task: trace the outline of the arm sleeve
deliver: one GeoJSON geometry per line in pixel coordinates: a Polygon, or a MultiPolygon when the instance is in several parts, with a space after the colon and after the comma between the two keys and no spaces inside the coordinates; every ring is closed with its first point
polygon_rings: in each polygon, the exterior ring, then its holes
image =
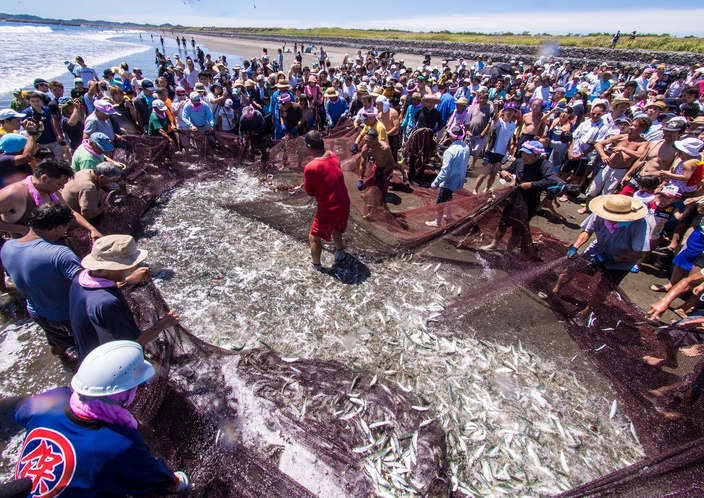
{"type": "Polygon", "coordinates": [[[649,228],[647,223],[644,219],[634,222],[635,227],[632,233],[631,242],[632,250],[637,252],[648,251],[650,250],[649,235],[649,228]]]}
{"type": "Polygon", "coordinates": [[[192,126],[192,123],[190,117],[190,113],[191,109],[190,105],[185,105],[182,115],[182,120],[188,127],[192,126]]]}
{"type": "Polygon", "coordinates": [[[597,216],[595,214],[591,214],[581,225],[582,230],[590,235],[592,235],[595,231],[596,227],[595,226],[597,220],[597,216]]]}
{"type": "Polygon", "coordinates": [[[451,151],[447,150],[443,155],[443,163],[441,169],[432,184],[433,187],[437,187],[441,185],[447,178],[451,163],[455,156],[451,151]]]}
{"type": "Polygon", "coordinates": [[[78,273],[83,270],[80,260],[70,248],[59,246],[60,250],[55,253],[54,263],[59,272],[65,277],[71,280],[78,273]]]}
{"type": "Polygon", "coordinates": [[[331,104],[329,100],[328,101],[325,106],[326,117],[328,125],[328,128],[331,128],[334,124],[334,122],[332,117],[330,113],[330,108],[331,104]]]}
{"type": "Polygon", "coordinates": [[[557,177],[552,167],[552,164],[547,160],[543,160],[541,167],[541,171],[543,179],[531,183],[532,188],[543,190],[550,186],[557,185],[558,181],[557,177]]]}

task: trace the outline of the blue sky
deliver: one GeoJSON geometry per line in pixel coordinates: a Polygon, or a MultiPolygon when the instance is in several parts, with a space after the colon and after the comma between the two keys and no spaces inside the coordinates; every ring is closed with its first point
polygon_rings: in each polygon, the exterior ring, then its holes
{"type": "Polygon", "coordinates": [[[53,0],[9,0],[0,10],[13,14],[26,14],[65,19],[77,18],[191,25],[198,26],[216,26],[301,27],[334,26],[356,28],[398,28],[418,31],[439,30],[493,32],[501,31],[524,32],[548,32],[554,34],[625,31],[668,33],[679,36],[690,35],[704,36],[704,6],[701,0],[681,0],[662,9],[664,2],[652,0],[624,0],[617,2],[567,2],[563,0],[547,0],[539,2],[522,0],[505,0],[501,2],[454,2],[458,7],[432,10],[427,8],[434,3],[409,0],[398,2],[384,2],[365,0],[354,2],[292,2],[279,0],[248,0],[237,2],[214,0],[122,0],[111,9],[108,4],[98,4],[102,9],[86,8],[85,2],[57,2],[53,0]]]}

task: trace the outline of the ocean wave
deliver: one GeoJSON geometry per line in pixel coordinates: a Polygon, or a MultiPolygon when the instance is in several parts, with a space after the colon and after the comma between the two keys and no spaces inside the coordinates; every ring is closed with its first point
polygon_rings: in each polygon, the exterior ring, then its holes
{"type": "Polygon", "coordinates": [[[47,26],[0,26],[0,34],[35,34],[52,33],[53,31],[51,27],[47,26]]]}

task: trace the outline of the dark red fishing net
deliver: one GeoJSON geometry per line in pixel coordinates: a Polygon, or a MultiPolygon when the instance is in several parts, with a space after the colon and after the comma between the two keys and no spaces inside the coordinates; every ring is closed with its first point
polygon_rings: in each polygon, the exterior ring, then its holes
{"type": "MultiPolygon", "coordinates": [[[[557,296],[550,291],[565,264],[551,263],[563,257],[568,245],[528,225],[526,205],[516,189],[505,189],[476,197],[459,191],[451,202],[454,218],[440,228],[428,227],[425,222],[436,218],[435,191],[427,187],[402,185],[398,176],[392,180],[391,192],[403,192],[411,208],[395,214],[385,207],[380,191],[375,186],[358,195],[355,186],[359,157],[348,152],[356,131],[348,126],[331,131],[326,146],[340,157],[354,208],[345,242],[358,254],[379,259],[413,251],[417,257],[436,258],[462,268],[462,260],[447,254],[441,257],[432,251],[433,244],[448,243],[462,251],[479,251],[479,247],[492,241],[500,222],[508,226],[503,245],[515,238],[518,253],[481,253],[491,267],[505,271],[510,279],[521,275],[523,287],[546,296],[546,302],[587,357],[614,386],[650,459],[570,491],[563,496],[624,495],[628,496],[697,495],[689,492],[704,482],[700,438],[704,433],[701,411],[702,364],[684,380],[642,363],[643,355],[662,353],[662,342],[645,322],[644,313],[598,273],[592,275],[580,274],[557,296]],[[613,291],[593,309],[597,326],[588,326],[574,319],[598,286],[608,286],[613,291]],[[685,415],[670,421],[658,411],[658,405],[685,415]],[[649,391],[664,386],[674,386],[655,399],[649,391]]],[[[354,372],[338,362],[300,359],[285,361],[269,350],[227,351],[208,344],[179,327],[148,346],[148,356],[160,366],[159,379],[143,390],[134,408],[144,434],[155,453],[165,457],[172,467],[185,470],[197,485],[192,496],[313,496],[310,492],[278,468],[279,447],[265,445],[257,448],[240,443],[238,399],[243,385],[268,406],[267,423],[280,429],[336,471],[336,478],[353,496],[369,496],[374,487],[362,469],[361,455],[352,450],[365,442],[350,422],[332,415],[343,406],[352,386],[364,396],[369,412],[394,419],[401,431],[411,432],[425,417],[409,408],[413,400],[401,390],[373,388],[369,372],[354,372]],[[225,371],[243,380],[241,385],[228,381],[225,371]]],[[[170,149],[163,138],[131,137],[119,138],[116,158],[127,164],[121,195],[96,226],[104,233],[132,233],[144,212],[163,193],[187,181],[220,178],[229,165],[243,165],[264,182],[276,186],[268,197],[252,202],[227,205],[231,209],[260,220],[305,241],[316,206],[301,189],[303,168],[309,159],[302,138],[282,140],[271,149],[268,161],[260,160],[228,134],[216,134],[218,147],[211,146],[201,133],[180,132],[181,152],[170,149]]],[[[443,430],[433,422],[418,437],[418,470],[423,485],[419,496],[449,496],[443,430]]],[[[169,308],[151,282],[126,292],[141,325],[150,325],[169,308]]],[[[491,285],[462,295],[447,307],[441,323],[445,330],[459,329],[470,302],[492,294],[491,285]]],[[[436,146],[423,133],[405,152],[414,160],[427,161],[436,146]]],[[[78,230],[74,238],[78,253],[88,249],[78,230]]],[[[420,185],[428,185],[417,166],[420,185]]]]}

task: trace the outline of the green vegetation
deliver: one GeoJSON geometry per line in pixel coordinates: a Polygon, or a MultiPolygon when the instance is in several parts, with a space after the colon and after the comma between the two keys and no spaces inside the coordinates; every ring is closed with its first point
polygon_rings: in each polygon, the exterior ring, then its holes
{"type": "MultiPolygon", "coordinates": [[[[586,35],[578,35],[572,34],[557,36],[547,34],[513,33],[495,33],[491,34],[466,32],[456,33],[447,31],[435,32],[417,32],[394,30],[370,30],[334,28],[293,29],[271,28],[207,28],[208,31],[217,32],[233,31],[274,35],[284,35],[301,36],[304,42],[306,37],[367,38],[413,40],[441,41],[471,43],[535,45],[553,44],[557,45],[589,48],[594,47],[609,48],[613,33],[594,33],[586,35]]],[[[668,34],[639,34],[632,46],[633,49],[640,49],[674,51],[684,51],[704,53],[704,38],[691,36],[675,37],[668,34]]],[[[626,49],[629,33],[623,33],[616,48],[626,49]]]]}

